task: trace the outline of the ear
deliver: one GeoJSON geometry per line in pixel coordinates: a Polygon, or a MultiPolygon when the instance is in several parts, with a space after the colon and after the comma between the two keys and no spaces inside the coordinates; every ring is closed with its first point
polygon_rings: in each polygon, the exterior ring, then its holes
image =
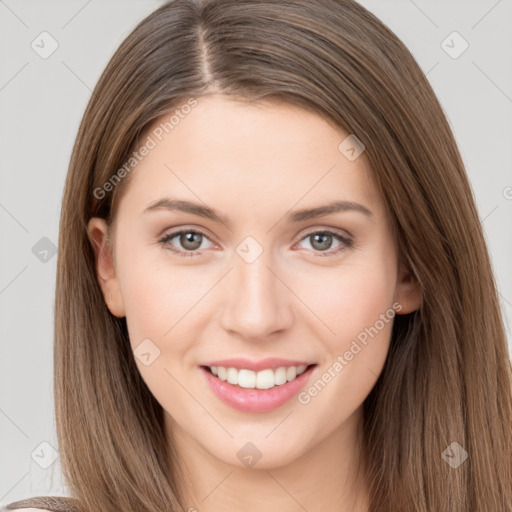
{"type": "Polygon", "coordinates": [[[125,310],[118,279],[116,273],[112,249],[108,237],[108,227],[104,218],[92,217],[88,223],[88,234],[95,254],[97,279],[102,290],[105,301],[111,313],[115,316],[121,318],[125,316],[125,310]]]}
{"type": "Polygon", "coordinates": [[[402,262],[399,267],[395,297],[395,301],[400,305],[396,310],[396,314],[407,314],[419,309],[421,304],[421,288],[417,279],[413,272],[402,262]]]}

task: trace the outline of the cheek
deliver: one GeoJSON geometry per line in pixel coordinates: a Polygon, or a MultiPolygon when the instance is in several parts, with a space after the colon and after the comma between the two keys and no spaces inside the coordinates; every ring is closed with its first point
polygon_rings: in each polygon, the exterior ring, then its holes
{"type": "Polygon", "coordinates": [[[142,378],[158,402],[167,410],[172,410],[178,414],[181,409],[185,410],[187,399],[178,383],[183,381],[184,365],[188,364],[188,355],[195,338],[192,334],[191,324],[198,328],[197,312],[193,307],[204,294],[205,283],[201,284],[191,273],[185,274],[178,269],[172,270],[170,262],[166,264],[165,256],[157,260],[149,251],[132,252],[129,259],[125,259],[119,266],[118,272],[125,309],[128,334],[135,362],[142,378]]]}
{"type": "MultiPolygon", "coordinates": [[[[331,335],[327,332],[322,338],[327,355],[316,389],[311,389],[312,396],[316,396],[324,387],[328,388],[316,403],[320,407],[328,407],[334,403],[341,404],[338,413],[341,417],[360,405],[374,386],[381,371],[387,356],[395,314],[393,307],[397,278],[395,257],[392,245],[382,244],[358,258],[356,262],[341,268],[321,300],[317,299],[326,321],[335,333],[331,335]]],[[[307,390],[303,403],[307,403],[311,398],[307,390]]]]}
{"type": "Polygon", "coordinates": [[[352,337],[356,337],[367,328],[371,326],[392,306],[395,290],[396,276],[388,268],[375,266],[371,268],[366,268],[360,272],[354,272],[344,280],[344,292],[338,301],[338,313],[336,326],[340,332],[344,332],[352,337]]]}
{"type": "Polygon", "coordinates": [[[166,399],[170,392],[176,402],[181,401],[176,397],[182,397],[182,390],[177,383],[183,381],[187,372],[196,365],[197,357],[197,340],[205,330],[209,317],[206,311],[208,307],[209,292],[212,286],[212,269],[203,271],[199,266],[179,267],[172,255],[167,254],[166,250],[153,247],[131,252],[129,257],[119,262],[119,276],[125,308],[127,326],[130,343],[140,374],[157,400],[166,399]],[[149,351],[151,363],[146,366],[144,357],[149,351]]]}
{"type": "MultiPolygon", "coordinates": [[[[341,262],[337,268],[322,269],[322,272],[306,273],[299,279],[301,286],[300,295],[307,298],[306,304],[322,325],[317,330],[325,344],[336,350],[341,350],[361,333],[375,324],[391,307],[394,301],[397,275],[393,250],[385,244],[363,252],[355,253],[345,261],[341,262]]],[[[380,330],[387,330],[379,323],[380,330]]]]}
{"type": "MultiPolygon", "coordinates": [[[[191,272],[184,272],[179,269],[172,270],[171,256],[166,254],[164,249],[152,247],[131,251],[129,257],[123,259],[121,246],[119,252],[118,274],[126,315],[126,319],[131,343],[134,348],[144,339],[148,338],[152,340],[163,350],[168,346],[170,341],[181,326],[181,319],[190,321],[190,317],[194,314],[193,306],[201,296],[201,290],[205,285],[200,276],[191,272]]],[[[172,345],[174,351],[179,351],[179,345],[174,338],[172,345]]]]}
{"type": "Polygon", "coordinates": [[[311,417],[324,418],[328,415],[331,421],[327,424],[323,423],[319,427],[326,435],[350,416],[364,401],[373,388],[382,370],[388,353],[395,313],[392,307],[394,301],[395,275],[392,271],[385,272],[377,266],[358,273],[354,272],[341,276],[337,283],[342,285],[340,291],[333,288],[331,294],[324,294],[321,304],[324,308],[322,314],[334,334],[324,329],[324,335],[318,339],[322,343],[325,355],[322,359],[322,365],[311,385],[298,395],[298,402],[306,407],[304,411],[311,417]]]}

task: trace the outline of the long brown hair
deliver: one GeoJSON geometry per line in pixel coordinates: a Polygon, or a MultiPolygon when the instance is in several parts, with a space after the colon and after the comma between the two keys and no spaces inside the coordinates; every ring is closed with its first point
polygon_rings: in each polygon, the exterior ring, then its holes
{"type": "Polygon", "coordinates": [[[55,351],[54,356],[56,417],[62,467],[66,483],[85,510],[155,512],[184,510],[178,490],[182,472],[163,427],[163,410],[141,379],[131,353],[125,321],[109,314],[96,278],[94,253],[87,233],[87,221],[95,215],[113,221],[120,194],[130,181],[129,174],[105,194],[94,193],[116,174],[157,119],[190,100],[211,93],[289,103],[314,111],[361,140],[387,207],[401,260],[410,268],[421,286],[421,306],[417,312],[395,317],[390,350],[383,371],[365,403],[365,452],[368,462],[372,512],[448,512],[512,510],[512,401],[511,368],[495,283],[473,195],[450,127],[429,83],[409,51],[383,23],[353,0],[174,0],[157,9],[134,29],[111,59],[92,94],[76,138],[64,192],[60,227],[55,312],[55,351]],[[464,449],[469,457],[455,469],[445,455],[464,449]]]}

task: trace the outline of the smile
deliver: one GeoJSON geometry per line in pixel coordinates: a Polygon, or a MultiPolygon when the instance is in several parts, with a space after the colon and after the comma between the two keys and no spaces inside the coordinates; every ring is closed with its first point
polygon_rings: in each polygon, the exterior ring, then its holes
{"type": "MultiPolygon", "coordinates": [[[[252,363],[246,360],[236,360],[237,367],[210,364],[198,366],[209,388],[223,403],[239,411],[257,413],[269,412],[288,402],[304,388],[318,364],[306,364],[296,361],[293,365],[288,361],[274,359],[252,363]],[[247,369],[246,366],[253,366],[247,369]]],[[[235,359],[221,362],[235,364],[235,359]]]]}
{"type": "Polygon", "coordinates": [[[214,366],[208,367],[213,375],[217,376],[221,380],[240,387],[245,388],[270,389],[276,386],[282,385],[293,380],[306,370],[307,365],[300,366],[280,367],[276,369],[266,369],[256,372],[249,369],[239,369],[231,367],[214,366]]]}

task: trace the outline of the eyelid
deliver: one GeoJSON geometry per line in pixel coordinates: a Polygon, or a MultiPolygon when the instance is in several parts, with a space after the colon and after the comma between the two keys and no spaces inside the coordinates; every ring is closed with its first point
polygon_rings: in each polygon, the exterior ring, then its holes
{"type": "MultiPolygon", "coordinates": [[[[324,227],[313,227],[307,229],[307,231],[301,233],[298,241],[294,244],[293,248],[302,242],[302,241],[307,239],[311,236],[318,233],[331,235],[334,238],[340,243],[340,246],[336,248],[323,251],[307,250],[307,252],[313,254],[314,257],[335,257],[354,247],[354,237],[347,232],[338,228],[324,227]]],[[[293,249],[297,251],[301,249],[293,249]]]]}
{"type": "Polygon", "coordinates": [[[179,226],[170,227],[166,228],[157,236],[158,240],[172,235],[173,237],[177,235],[181,232],[186,231],[195,232],[202,235],[215,244],[220,246],[220,244],[216,241],[214,236],[210,234],[208,230],[204,228],[193,225],[177,225],[179,226]]]}
{"type": "MultiPolygon", "coordinates": [[[[216,241],[213,236],[209,234],[207,230],[201,227],[197,227],[194,225],[181,225],[176,227],[166,228],[156,237],[159,239],[166,237],[172,234],[174,236],[178,234],[182,231],[188,230],[200,233],[211,241],[218,245],[222,245],[216,241]]],[[[319,226],[311,226],[301,231],[292,238],[298,238],[297,242],[301,241],[305,237],[314,233],[325,231],[332,232],[346,238],[352,239],[353,237],[348,231],[338,228],[327,226],[317,225],[319,226]]]]}
{"type": "Polygon", "coordinates": [[[170,240],[183,233],[192,232],[201,235],[209,241],[215,246],[220,245],[214,241],[210,235],[206,231],[201,228],[191,228],[186,226],[182,227],[171,228],[169,232],[164,231],[157,239],[157,243],[162,245],[169,250],[181,256],[192,256],[204,254],[205,249],[200,249],[192,251],[189,251],[177,248],[170,243],[170,240]]]}
{"type": "Polygon", "coordinates": [[[336,228],[331,226],[319,225],[311,226],[299,232],[296,236],[299,237],[298,241],[300,241],[306,236],[319,232],[330,232],[338,235],[344,238],[349,239],[353,239],[353,235],[346,230],[340,228],[336,228]]]}
{"type": "MultiPolygon", "coordinates": [[[[353,244],[353,236],[345,230],[338,228],[323,226],[311,226],[298,234],[298,240],[293,244],[295,246],[309,236],[319,233],[326,233],[338,236],[342,244],[343,242],[348,250],[353,244]]],[[[201,235],[206,238],[212,243],[218,246],[220,245],[207,233],[205,229],[188,225],[166,228],[170,231],[164,230],[158,238],[158,243],[165,245],[165,239],[171,239],[184,232],[194,232],[201,235]]],[[[205,250],[186,251],[178,248],[166,247],[170,250],[181,255],[186,255],[190,256],[201,255],[205,250]]],[[[320,256],[324,256],[333,255],[340,251],[340,249],[323,251],[308,251],[320,256]]]]}

